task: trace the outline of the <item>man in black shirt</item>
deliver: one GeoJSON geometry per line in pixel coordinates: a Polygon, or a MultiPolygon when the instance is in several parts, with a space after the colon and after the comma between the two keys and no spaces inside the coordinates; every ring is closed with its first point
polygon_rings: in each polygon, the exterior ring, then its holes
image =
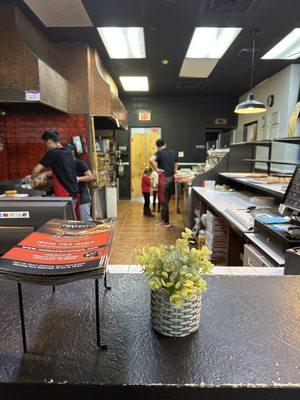
{"type": "Polygon", "coordinates": [[[47,176],[53,175],[54,193],[56,197],[73,197],[74,199],[78,198],[79,189],[75,165],[72,154],[69,149],[63,147],[59,141],[59,136],[57,132],[48,130],[50,131],[45,131],[42,137],[46,145],[48,150],[44,157],[40,161],[32,170],[32,177],[40,173],[45,168],[51,168],[51,171],[46,171],[47,176]]]}
{"type": "Polygon", "coordinates": [[[159,182],[158,187],[159,197],[161,204],[161,220],[158,224],[168,227],[170,226],[169,217],[169,203],[172,193],[173,184],[174,180],[174,174],[176,174],[178,166],[178,160],[176,154],[172,151],[167,148],[165,142],[161,139],[156,140],[157,151],[150,159],[150,163],[151,165],[159,175],[159,182]]]}

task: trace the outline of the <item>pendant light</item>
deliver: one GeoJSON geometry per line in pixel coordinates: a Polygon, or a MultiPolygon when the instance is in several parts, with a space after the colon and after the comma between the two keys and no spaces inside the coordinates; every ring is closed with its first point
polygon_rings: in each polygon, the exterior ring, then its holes
{"type": "Polygon", "coordinates": [[[251,86],[250,93],[246,101],[241,103],[237,105],[234,111],[235,113],[242,114],[255,114],[265,112],[267,111],[266,106],[262,103],[254,99],[254,96],[252,92],[253,86],[253,75],[254,67],[255,45],[255,37],[258,33],[257,29],[256,31],[252,31],[253,40],[252,47],[252,56],[251,77],[251,86]]]}

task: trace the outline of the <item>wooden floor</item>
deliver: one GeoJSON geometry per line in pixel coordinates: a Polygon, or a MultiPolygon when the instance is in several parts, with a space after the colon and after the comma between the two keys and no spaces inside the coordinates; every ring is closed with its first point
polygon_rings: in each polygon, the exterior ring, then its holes
{"type": "Polygon", "coordinates": [[[143,203],[141,199],[133,200],[121,200],[118,205],[118,215],[114,237],[109,262],[109,264],[134,264],[135,249],[148,245],[169,244],[173,244],[184,229],[184,225],[181,216],[175,213],[174,208],[174,202],[170,202],[170,221],[172,225],[168,228],[155,226],[155,222],[160,218],[160,213],[154,213],[156,218],[151,218],[143,216],[143,203]]]}

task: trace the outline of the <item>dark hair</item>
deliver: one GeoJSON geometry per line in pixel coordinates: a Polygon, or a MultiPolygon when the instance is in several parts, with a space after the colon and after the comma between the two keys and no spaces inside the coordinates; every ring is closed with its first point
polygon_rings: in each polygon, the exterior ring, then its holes
{"type": "Polygon", "coordinates": [[[158,139],[156,142],[156,146],[159,148],[164,146],[165,145],[165,141],[162,139],[158,139]]]}
{"type": "Polygon", "coordinates": [[[148,167],[149,168],[145,168],[144,170],[144,174],[146,175],[152,172],[152,169],[148,167]]]}
{"type": "Polygon", "coordinates": [[[73,144],[75,143],[70,143],[66,145],[66,149],[67,148],[72,152],[74,152],[75,157],[78,159],[80,159],[80,156],[75,145],[73,144]]]}
{"type": "Polygon", "coordinates": [[[50,130],[46,130],[43,134],[41,138],[42,140],[46,141],[50,140],[54,142],[54,143],[58,143],[59,141],[59,136],[58,132],[50,130]]]}

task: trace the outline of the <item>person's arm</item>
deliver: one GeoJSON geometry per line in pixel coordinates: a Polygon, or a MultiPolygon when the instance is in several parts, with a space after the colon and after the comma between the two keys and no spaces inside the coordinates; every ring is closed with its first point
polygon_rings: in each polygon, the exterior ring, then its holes
{"type": "Polygon", "coordinates": [[[155,186],[154,177],[150,177],[150,182],[151,188],[153,188],[154,190],[155,186]]]}
{"type": "Polygon", "coordinates": [[[33,169],[31,175],[26,176],[25,179],[26,180],[33,180],[36,178],[41,178],[46,179],[53,176],[53,172],[50,170],[51,171],[46,171],[42,173],[40,172],[45,168],[42,164],[38,163],[33,169]]]}
{"type": "Polygon", "coordinates": [[[54,171],[50,170],[45,172],[45,175],[48,179],[48,177],[52,177],[53,176],[53,172],[54,171]]]}
{"type": "Polygon", "coordinates": [[[150,160],[150,164],[154,170],[158,173],[157,160],[156,156],[154,155],[152,156],[151,156],[150,160]]]}
{"type": "Polygon", "coordinates": [[[92,170],[88,170],[86,171],[85,171],[83,176],[81,176],[77,177],[78,182],[83,182],[87,183],[92,181],[93,179],[93,175],[91,171],[92,170]]]}
{"type": "MultiPolygon", "coordinates": [[[[39,174],[40,174],[43,169],[51,167],[53,160],[52,154],[51,151],[48,151],[40,161],[38,164],[36,164],[32,171],[31,177],[34,178],[39,174]]],[[[51,176],[52,174],[52,172],[48,171],[46,172],[46,176],[51,176]]]]}
{"type": "Polygon", "coordinates": [[[178,170],[178,158],[176,153],[175,152],[174,167],[174,174],[175,176],[178,170]]]}
{"type": "Polygon", "coordinates": [[[34,168],[32,170],[31,176],[34,177],[38,175],[45,167],[41,164],[39,163],[37,164],[36,164],[34,168]]]}
{"type": "Polygon", "coordinates": [[[158,160],[158,155],[157,153],[150,158],[150,163],[154,170],[159,174],[160,174],[165,171],[163,170],[158,168],[157,162],[158,160]]]}

